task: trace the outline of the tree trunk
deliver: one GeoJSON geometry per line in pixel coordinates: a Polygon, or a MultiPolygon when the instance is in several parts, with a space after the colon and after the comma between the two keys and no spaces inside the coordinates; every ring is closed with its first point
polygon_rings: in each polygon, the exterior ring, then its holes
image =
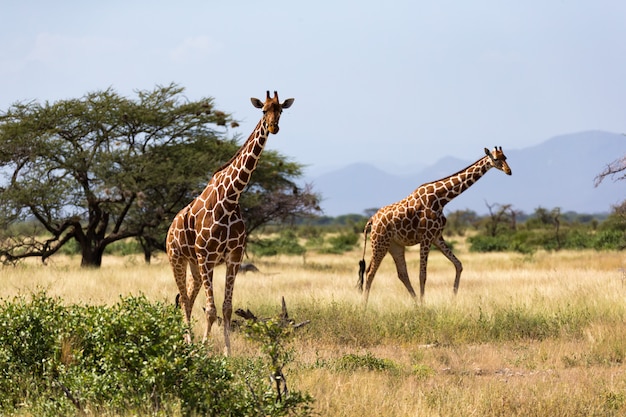
{"type": "Polygon", "coordinates": [[[144,253],[144,260],[146,264],[150,264],[151,263],[151,259],[152,247],[150,240],[147,238],[143,238],[140,236],[137,238],[144,253]]]}
{"type": "Polygon", "coordinates": [[[102,263],[102,259],[104,251],[104,248],[99,247],[93,248],[88,244],[82,246],[81,250],[82,256],[81,263],[81,267],[86,268],[100,268],[102,263]]]}

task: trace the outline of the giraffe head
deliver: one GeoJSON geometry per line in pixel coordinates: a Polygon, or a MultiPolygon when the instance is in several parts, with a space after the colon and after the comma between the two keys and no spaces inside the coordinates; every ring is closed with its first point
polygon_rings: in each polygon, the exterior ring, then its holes
{"type": "Polygon", "coordinates": [[[279,101],[277,92],[274,90],[274,98],[269,97],[271,92],[267,91],[265,103],[256,98],[251,98],[251,101],[254,107],[262,109],[264,121],[268,127],[270,133],[275,134],[279,132],[279,121],[282,110],[290,107],[293,103],[295,99],[291,98],[286,100],[281,104],[279,101]]]}
{"type": "Polygon", "coordinates": [[[486,154],[489,158],[493,166],[498,169],[509,175],[513,174],[509,166],[506,161],[507,159],[502,150],[502,147],[495,147],[493,151],[490,151],[486,148],[484,149],[486,154]]]}

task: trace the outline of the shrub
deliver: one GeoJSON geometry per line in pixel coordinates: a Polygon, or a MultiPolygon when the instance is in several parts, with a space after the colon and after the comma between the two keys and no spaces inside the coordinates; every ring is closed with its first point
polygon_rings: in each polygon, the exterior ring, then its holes
{"type": "Polygon", "coordinates": [[[487,252],[506,251],[508,248],[508,243],[505,238],[501,236],[496,236],[476,235],[468,238],[468,242],[470,243],[470,252],[487,252]]]}
{"type": "MultiPolygon", "coordinates": [[[[73,415],[78,413],[105,414],[217,415],[224,416],[285,415],[294,404],[283,404],[280,409],[267,399],[260,400],[251,394],[267,386],[263,377],[253,381],[228,358],[211,356],[204,345],[184,343],[185,327],[176,308],[168,304],[149,302],[144,296],[122,298],[114,306],[63,306],[60,301],[40,293],[31,295],[30,300],[19,296],[0,305],[0,414],[19,414],[25,410],[35,415],[73,415]]],[[[268,374],[252,365],[253,375],[268,374]]]]}
{"type": "Polygon", "coordinates": [[[280,254],[293,255],[303,255],[307,250],[299,244],[298,239],[294,231],[290,230],[283,230],[277,238],[271,239],[263,239],[258,241],[252,242],[248,245],[248,250],[253,254],[259,256],[272,256],[280,254]]]}
{"type": "Polygon", "coordinates": [[[398,372],[401,368],[395,363],[388,359],[381,359],[376,357],[369,352],[364,355],[354,354],[348,354],[344,355],[335,361],[334,368],[341,371],[353,371],[363,369],[373,371],[391,371],[398,372]]]}
{"type": "Polygon", "coordinates": [[[313,400],[308,394],[288,389],[283,369],[293,358],[293,350],[290,345],[294,335],[293,323],[287,317],[285,304],[282,316],[263,320],[248,319],[242,329],[246,338],[261,345],[261,350],[267,357],[264,368],[270,371],[269,378],[273,386],[260,387],[253,397],[264,401],[257,401],[256,409],[262,411],[261,415],[309,415],[312,410],[310,406],[313,400]]]}
{"type": "Polygon", "coordinates": [[[617,230],[602,230],[597,233],[594,237],[592,243],[592,247],[597,250],[620,250],[626,247],[626,243],[625,239],[624,232],[617,230]]]}
{"type": "Polygon", "coordinates": [[[564,246],[565,249],[587,249],[591,247],[592,236],[588,233],[578,229],[575,229],[568,232],[565,239],[564,246]]]}
{"type": "Polygon", "coordinates": [[[342,233],[338,235],[329,237],[327,242],[330,243],[330,248],[325,248],[321,249],[321,253],[340,254],[352,250],[357,243],[360,235],[350,232],[342,233]]]}

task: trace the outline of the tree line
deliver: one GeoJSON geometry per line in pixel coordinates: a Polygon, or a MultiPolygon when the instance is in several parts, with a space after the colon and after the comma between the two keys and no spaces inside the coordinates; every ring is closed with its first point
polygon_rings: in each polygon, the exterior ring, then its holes
{"type": "MultiPolygon", "coordinates": [[[[232,157],[239,147],[240,137],[229,130],[238,126],[232,115],[216,108],[211,96],[192,101],[186,98],[183,87],[171,84],[136,93],[136,98],[123,97],[111,89],[89,93],[80,98],[41,103],[36,101],[16,103],[0,114],[0,263],[11,264],[28,257],[47,258],[60,251],[80,252],[82,267],[100,267],[106,249],[132,239],[148,262],[155,251],[164,250],[165,234],[174,215],[200,193],[215,170],[232,157]]],[[[348,250],[356,243],[366,221],[377,209],[367,209],[362,213],[333,217],[323,216],[319,207],[320,197],[309,184],[299,186],[303,166],[274,151],[266,149],[240,201],[252,251],[259,254],[289,253],[302,254],[307,250],[298,240],[302,234],[311,248],[336,254],[348,250]],[[258,230],[273,231],[286,225],[290,227],[277,238],[258,240],[258,230]],[[325,240],[322,234],[333,230],[336,235],[325,240]]],[[[472,251],[507,250],[531,252],[539,248],[548,249],[580,248],[623,249],[626,245],[625,231],[626,205],[615,207],[607,217],[561,212],[560,208],[548,209],[539,207],[530,216],[505,203],[488,205],[489,215],[480,216],[469,210],[448,212],[445,233],[448,240],[468,233],[472,251]]],[[[596,186],[606,178],[626,179],[626,156],[609,163],[596,178],[596,186]]]]}

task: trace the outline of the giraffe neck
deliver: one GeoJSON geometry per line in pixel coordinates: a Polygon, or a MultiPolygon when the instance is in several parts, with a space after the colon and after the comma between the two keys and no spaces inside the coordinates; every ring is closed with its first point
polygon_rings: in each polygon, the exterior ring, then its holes
{"type": "Polygon", "coordinates": [[[269,133],[268,127],[265,121],[261,119],[252,133],[234,156],[225,164],[214,173],[212,182],[221,184],[225,189],[226,193],[225,197],[230,200],[238,201],[240,195],[250,180],[252,174],[256,168],[259,159],[264,149],[269,133]]]}
{"type": "Polygon", "coordinates": [[[489,157],[485,156],[466,168],[450,176],[429,184],[424,185],[417,190],[424,190],[418,193],[420,195],[424,194],[436,199],[438,203],[434,207],[440,209],[453,199],[462,193],[482,177],[493,165],[489,163],[489,157]]]}

